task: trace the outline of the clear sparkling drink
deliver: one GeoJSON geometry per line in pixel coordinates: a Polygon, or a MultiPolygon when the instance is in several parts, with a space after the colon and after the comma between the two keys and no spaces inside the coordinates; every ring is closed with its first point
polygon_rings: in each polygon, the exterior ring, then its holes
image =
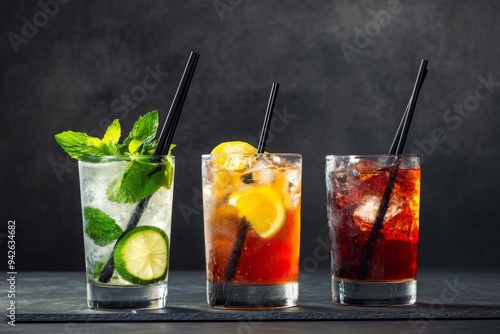
{"type": "Polygon", "coordinates": [[[167,291],[173,187],[174,156],[103,156],[87,158],[79,161],[79,170],[86,264],[88,304],[90,308],[123,308],[127,309],[160,308],[166,305],[167,291]]]}

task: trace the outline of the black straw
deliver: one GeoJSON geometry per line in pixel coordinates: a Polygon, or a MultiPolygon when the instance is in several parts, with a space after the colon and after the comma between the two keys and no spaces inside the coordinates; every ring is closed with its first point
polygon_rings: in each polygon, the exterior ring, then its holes
{"type": "Polygon", "coordinates": [[[234,279],[235,274],[238,263],[248,231],[250,225],[246,218],[247,217],[243,217],[240,223],[238,231],[238,236],[232,251],[226,275],[226,281],[230,281],[234,279]]]}
{"type": "MultiPolygon", "coordinates": [[[[234,279],[234,278],[239,260],[250,225],[246,217],[243,217],[238,230],[237,239],[233,248],[226,273],[225,281],[228,282],[234,279]]],[[[264,153],[268,132],[279,87],[279,83],[273,82],[265,116],[258,145],[258,153],[264,153]]]]}
{"type": "Polygon", "coordinates": [[[403,128],[398,145],[396,149],[396,154],[402,154],[409,130],[414,112],[419,94],[422,85],[426,75],[427,71],[426,66],[427,68],[428,60],[423,59],[420,66],[416,82],[410,100],[410,106],[404,122],[403,128]]]}
{"type": "MultiPolygon", "coordinates": [[[[382,225],[389,206],[390,197],[395,183],[401,162],[399,155],[395,161],[394,165],[389,168],[389,177],[387,185],[384,191],[380,205],[369,237],[363,248],[362,257],[358,274],[358,279],[361,280],[365,279],[368,271],[369,264],[374,246],[379,236],[382,225]]],[[[427,73],[427,60],[423,59],[421,63],[417,77],[411,97],[400,124],[388,154],[402,154],[406,140],[420,90],[427,73]]]]}
{"type": "Polygon", "coordinates": [[[258,145],[258,153],[264,153],[269,129],[270,125],[270,121],[272,117],[273,111],[275,104],[277,95],[279,88],[279,83],[273,82],[266,111],[264,122],[262,127],[261,134],[258,145]]]}
{"type": "MultiPolygon", "coordinates": [[[[166,120],[163,126],[155,153],[155,157],[152,162],[159,162],[154,159],[161,159],[158,156],[167,155],[172,141],[173,137],[189,88],[199,57],[199,53],[191,52],[182,77],[172,103],[166,120]]],[[[114,253],[116,245],[120,239],[131,230],[136,227],[141,218],[144,211],[145,210],[152,195],[151,195],[138,202],[126,228],[119,237],[116,242],[110,257],[104,266],[99,277],[99,281],[105,283],[109,282],[114,272],[114,253]]],[[[157,168],[158,172],[162,168],[157,168]]]]}
{"type": "Polygon", "coordinates": [[[193,52],[191,52],[183,74],[172,103],[166,120],[162,129],[156,150],[154,155],[165,155],[167,154],[173,139],[174,133],[183,107],[196,67],[200,54],[193,52]]]}
{"type": "MultiPolygon", "coordinates": [[[[396,154],[398,144],[399,144],[404,125],[409,112],[412,101],[411,98],[407,106],[400,123],[397,131],[390,148],[389,154],[396,154]]],[[[429,70],[425,69],[421,80],[419,84],[418,81],[418,76],[416,82],[416,86],[418,83],[417,97],[419,93],[424,81],[428,71],[429,70]]]]}

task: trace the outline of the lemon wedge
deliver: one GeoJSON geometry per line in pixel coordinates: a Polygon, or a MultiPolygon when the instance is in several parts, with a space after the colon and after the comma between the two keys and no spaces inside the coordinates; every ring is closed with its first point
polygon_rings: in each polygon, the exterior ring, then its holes
{"type": "Polygon", "coordinates": [[[236,192],[230,195],[228,203],[236,207],[240,218],[245,217],[252,227],[255,232],[261,237],[265,239],[270,238],[279,231],[284,224],[286,219],[286,211],[279,193],[275,190],[269,187],[263,186],[255,186],[239,192],[236,192]]]}
{"type": "Polygon", "coordinates": [[[257,153],[257,149],[255,147],[248,143],[240,141],[233,141],[229,142],[224,142],[220,144],[213,149],[211,153],[213,162],[228,170],[237,170],[244,169],[247,164],[247,159],[237,155],[253,155],[257,153]]]}

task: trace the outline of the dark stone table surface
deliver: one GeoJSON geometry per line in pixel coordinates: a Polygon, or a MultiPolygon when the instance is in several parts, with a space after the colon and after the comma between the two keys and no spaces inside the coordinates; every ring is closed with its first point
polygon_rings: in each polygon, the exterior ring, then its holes
{"type": "MultiPolygon", "coordinates": [[[[340,306],[332,303],[329,272],[320,270],[310,274],[302,273],[299,291],[299,305],[293,308],[272,310],[229,310],[211,309],[206,302],[204,272],[186,272],[174,271],[170,272],[168,307],[162,310],[142,311],[95,311],[87,308],[85,276],[84,272],[19,272],[16,277],[16,301],[15,327],[0,323],[0,332],[77,333],[137,332],[144,333],[167,332],[228,333],[257,333],[281,330],[288,332],[326,332],[339,330],[340,332],[401,333],[447,332],[454,333],[500,333],[500,270],[473,270],[455,269],[426,270],[419,270],[417,303],[411,306],[397,307],[364,307],[340,306]]],[[[8,305],[7,292],[0,295],[1,306],[8,305]]]]}

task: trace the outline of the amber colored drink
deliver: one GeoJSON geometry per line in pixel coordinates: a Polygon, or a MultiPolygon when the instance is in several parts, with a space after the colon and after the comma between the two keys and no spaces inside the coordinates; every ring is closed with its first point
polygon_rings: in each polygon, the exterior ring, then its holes
{"type": "Polygon", "coordinates": [[[385,156],[327,156],[327,204],[329,227],[333,292],[333,298],[336,302],[351,304],[409,304],[414,302],[416,297],[417,253],[419,226],[420,182],[420,169],[418,156],[385,156]],[[388,194],[388,204],[384,213],[381,204],[391,178],[394,182],[388,194]],[[376,231],[375,226],[378,218],[380,230],[376,231]],[[346,296],[349,292],[357,290],[350,296],[346,296]],[[399,295],[402,290],[405,296],[399,295]]]}
{"type": "Polygon", "coordinates": [[[238,307],[270,306],[292,306],[296,304],[298,291],[300,236],[301,182],[301,159],[300,155],[284,154],[264,154],[260,155],[230,155],[226,156],[204,155],[202,159],[205,243],[208,303],[213,306],[238,307]]]}

